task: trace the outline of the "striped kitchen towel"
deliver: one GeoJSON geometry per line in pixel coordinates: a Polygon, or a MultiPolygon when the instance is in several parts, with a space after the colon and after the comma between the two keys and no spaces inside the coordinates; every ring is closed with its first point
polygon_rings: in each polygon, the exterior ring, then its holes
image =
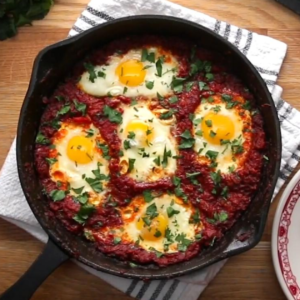
{"type": "MultiPolygon", "coordinates": [[[[80,16],[70,31],[71,37],[101,23],[125,16],[147,14],[155,14],[175,16],[201,24],[219,34],[232,43],[253,63],[267,84],[276,105],[281,125],[283,148],[280,177],[276,186],[275,195],[300,160],[300,113],[281,99],[282,89],[275,84],[286,53],[286,44],[268,37],[260,35],[215,19],[203,14],[163,0],[92,0],[80,16]]],[[[208,284],[226,262],[222,261],[203,270],[173,280],[151,281],[146,282],[121,278],[99,272],[81,264],[80,266],[127,294],[137,299],[148,300],[196,300],[208,284]]],[[[43,231],[32,214],[25,199],[20,186],[17,173],[15,147],[14,142],[2,169],[0,180],[1,191],[0,200],[0,216],[24,229],[45,243],[48,237],[43,231]]]]}

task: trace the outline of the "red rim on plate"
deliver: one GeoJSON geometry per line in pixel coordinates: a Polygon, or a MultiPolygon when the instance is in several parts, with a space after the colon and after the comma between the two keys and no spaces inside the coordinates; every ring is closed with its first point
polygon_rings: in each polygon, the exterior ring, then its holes
{"type": "MultiPolygon", "coordinates": [[[[283,290],[288,298],[294,300],[300,300],[300,278],[297,278],[293,272],[290,260],[288,247],[289,243],[289,231],[291,227],[291,221],[293,213],[297,203],[300,198],[300,170],[290,182],[282,196],[276,212],[273,225],[272,240],[272,252],[273,262],[277,276],[283,290]]],[[[299,242],[300,240],[300,227],[299,229],[299,242]]],[[[299,261],[300,259],[300,252],[299,254],[299,261]]]]}

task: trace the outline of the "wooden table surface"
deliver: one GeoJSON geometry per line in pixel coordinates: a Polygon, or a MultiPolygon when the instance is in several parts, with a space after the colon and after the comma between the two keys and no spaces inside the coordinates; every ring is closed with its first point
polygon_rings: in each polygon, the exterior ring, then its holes
{"type": "MultiPolygon", "coordinates": [[[[33,27],[28,27],[20,29],[18,36],[0,44],[0,136],[1,140],[0,149],[0,167],[2,165],[15,135],[19,112],[29,81],[33,61],[38,52],[46,46],[65,38],[73,23],[87,4],[88,0],[57,0],[49,15],[42,21],[35,22],[33,27]]],[[[234,24],[281,40],[288,44],[288,53],[280,75],[278,83],[284,88],[283,98],[300,110],[299,92],[300,86],[300,59],[299,55],[300,41],[300,17],[272,0],[253,0],[249,1],[233,0],[172,0],[177,3],[193,9],[198,10],[220,19],[234,24]]],[[[201,300],[221,299],[225,300],[246,299],[281,300],[285,299],[278,283],[272,266],[270,242],[272,222],[280,194],[272,206],[262,241],[255,248],[248,252],[230,259],[225,266],[207,288],[201,296],[201,300]]],[[[118,299],[122,300],[131,299],[99,279],[87,273],[71,262],[67,262],[52,274],[37,291],[32,299],[49,300],[60,299],[64,300],[99,299],[105,300],[118,299]]],[[[44,246],[38,241],[20,229],[0,219],[0,294],[19,278],[39,254],[44,246]]]]}

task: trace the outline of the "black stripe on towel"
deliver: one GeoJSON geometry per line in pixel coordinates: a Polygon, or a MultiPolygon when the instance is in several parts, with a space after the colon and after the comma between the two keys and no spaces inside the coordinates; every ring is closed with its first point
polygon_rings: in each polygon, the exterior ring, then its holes
{"type": "Polygon", "coordinates": [[[248,52],[251,46],[251,45],[253,38],[253,33],[249,31],[248,34],[248,35],[245,47],[244,48],[242,51],[243,54],[246,55],[247,55],[248,52]]]}
{"type": "Polygon", "coordinates": [[[81,15],[80,18],[81,20],[88,24],[92,26],[96,26],[98,23],[90,19],[83,15],[81,15]]]}
{"type": "Polygon", "coordinates": [[[242,29],[240,28],[238,28],[237,33],[234,44],[237,48],[238,47],[241,40],[242,34],[242,29]]]}
{"type": "Polygon", "coordinates": [[[266,84],[271,86],[275,85],[276,82],[273,80],[264,79],[264,80],[266,84]]]}
{"type": "Polygon", "coordinates": [[[278,112],[283,106],[284,104],[284,102],[281,98],[278,103],[276,108],[278,112]]]}
{"type": "Polygon", "coordinates": [[[292,173],[294,168],[291,166],[287,164],[284,166],[284,170],[285,169],[289,172],[291,173],[291,171],[292,173]]]}
{"type": "Polygon", "coordinates": [[[139,281],[138,279],[136,279],[132,280],[132,281],[125,293],[127,294],[125,295],[130,295],[132,293],[139,281]]]}
{"type": "Polygon", "coordinates": [[[227,23],[226,26],[224,36],[225,39],[228,40],[230,33],[231,29],[231,25],[227,23]]]}
{"type": "Polygon", "coordinates": [[[214,32],[219,33],[220,31],[221,25],[221,21],[217,20],[216,19],[215,29],[214,27],[214,32]]]}
{"type": "Polygon", "coordinates": [[[289,105],[288,106],[286,110],[283,114],[279,114],[279,119],[280,123],[284,121],[286,118],[287,120],[287,118],[292,111],[293,107],[289,105]]]}
{"type": "Polygon", "coordinates": [[[257,71],[263,74],[271,75],[276,76],[280,75],[279,74],[278,72],[264,69],[260,67],[256,66],[254,67],[258,70],[257,71]]]}
{"type": "Polygon", "coordinates": [[[86,10],[90,13],[107,21],[113,20],[116,19],[103,12],[97,10],[89,6],[87,6],[86,10]]]}
{"type": "Polygon", "coordinates": [[[160,281],[154,292],[151,297],[150,300],[156,300],[159,296],[167,281],[168,280],[163,280],[161,281],[160,281]]]}
{"type": "Polygon", "coordinates": [[[84,30],[75,25],[73,25],[72,29],[77,32],[80,33],[82,33],[84,30]]]}
{"type": "Polygon", "coordinates": [[[279,177],[285,181],[288,179],[288,175],[287,177],[284,173],[280,172],[279,177]]]}
{"type": "Polygon", "coordinates": [[[151,283],[151,281],[147,281],[149,282],[145,282],[142,286],[136,297],[136,299],[141,300],[139,299],[143,299],[142,298],[148,289],[151,283]]]}
{"type": "Polygon", "coordinates": [[[163,298],[163,300],[169,300],[171,298],[174,293],[180,282],[178,280],[174,280],[172,284],[167,292],[163,298]]]}
{"type": "Polygon", "coordinates": [[[300,161],[300,157],[294,153],[292,154],[292,158],[298,161],[300,161]]]}

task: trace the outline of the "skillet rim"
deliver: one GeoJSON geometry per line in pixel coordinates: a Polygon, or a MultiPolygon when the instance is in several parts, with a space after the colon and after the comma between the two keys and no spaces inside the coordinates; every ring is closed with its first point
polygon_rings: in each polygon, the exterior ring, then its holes
{"type": "Polygon", "coordinates": [[[270,112],[274,120],[275,127],[273,129],[277,138],[276,148],[277,153],[275,170],[269,189],[267,206],[264,215],[260,214],[260,221],[259,228],[254,237],[253,241],[245,246],[239,247],[233,250],[228,250],[226,253],[222,252],[212,259],[203,264],[187,268],[183,271],[174,272],[167,275],[138,275],[137,272],[127,272],[121,273],[106,267],[93,264],[90,260],[86,259],[81,256],[75,258],[82,263],[95,269],[101,271],[121,277],[141,279],[163,279],[177,277],[203,268],[221,260],[246,251],[254,247],[260,240],[265,226],[272,197],[279,174],[280,168],[280,162],[282,149],[281,144],[281,135],[278,115],[274,103],[265,83],[259,73],[247,57],[240,52],[237,48],[215,32],[201,25],[194,22],[171,16],[159,15],[150,15],[146,15],[130,16],[105,22],[85,31],[84,32],[46,47],[38,53],[35,59],[30,80],[29,85],[20,113],[17,132],[17,139],[16,148],[18,172],[21,186],[27,201],[36,219],[52,241],[63,251],[67,253],[70,257],[75,257],[70,248],[56,237],[56,236],[46,225],[43,218],[38,213],[33,204],[33,201],[26,191],[25,184],[23,176],[24,172],[24,167],[21,156],[21,134],[26,111],[32,94],[38,81],[37,76],[41,61],[44,55],[51,50],[75,43],[84,37],[113,24],[121,23],[133,20],[137,21],[140,20],[149,19],[155,22],[156,19],[171,21],[183,24],[187,26],[192,27],[199,31],[203,31],[228,47],[233,52],[235,56],[238,56],[257,79],[262,89],[267,101],[270,106],[270,112]]]}

